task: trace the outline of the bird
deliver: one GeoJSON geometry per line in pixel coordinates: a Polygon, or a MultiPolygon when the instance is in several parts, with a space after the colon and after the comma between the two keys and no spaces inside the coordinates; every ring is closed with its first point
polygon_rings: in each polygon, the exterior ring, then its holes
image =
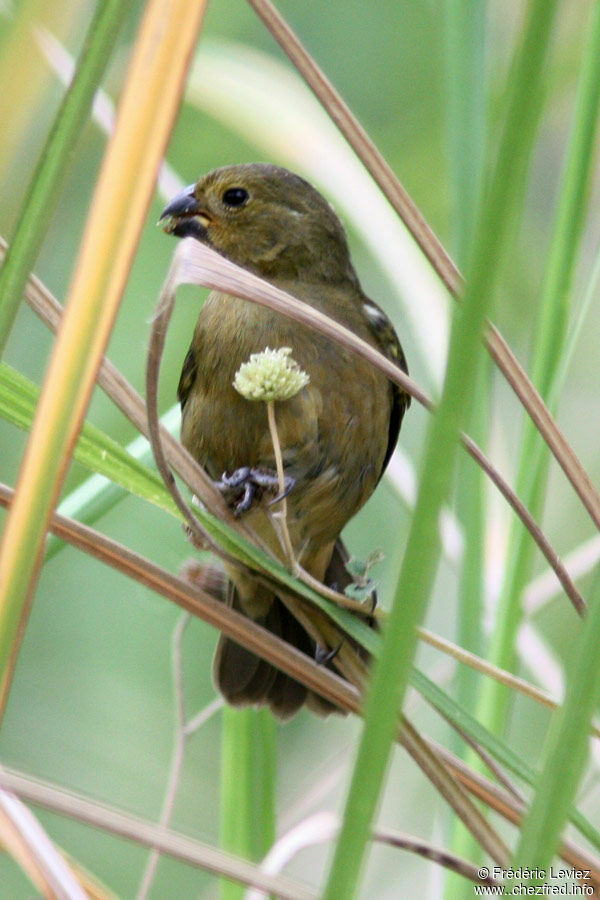
{"type": "MultiPolygon", "coordinates": [[[[370,364],[332,339],[275,311],[220,291],[212,291],[202,307],[180,377],[178,395],[182,413],[181,442],[220,488],[228,492],[234,509],[281,560],[285,558],[270,515],[273,497],[264,486],[276,482],[274,453],[265,404],[249,401],[232,386],[238,369],[251,355],[269,348],[290,348],[293,360],[309,377],[308,383],[293,398],[274,403],[285,474],[291,486],[286,499],[288,528],[296,560],[315,578],[340,590],[350,583],[341,531],[374,491],[390,459],[411,397],[370,364]]],[[[271,163],[256,162],[218,167],[176,195],[163,211],[159,224],[169,235],[194,238],[230,260],[344,325],[408,373],[401,343],[386,313],[364,293],[351,261],[345,229],[328,200],[303,177],[271,163]]],[[[325,716],[334,706],[222,634],[214,657],[213,676],[220,694],[233,706],[268,706],[282,721],[294,715],[303,705],[325,716]]],[[[324,647],[289,610],[273,590],[242,570],[226,566],[227,603],[305,652],[335,669],[335,647],[324,647]]]]}

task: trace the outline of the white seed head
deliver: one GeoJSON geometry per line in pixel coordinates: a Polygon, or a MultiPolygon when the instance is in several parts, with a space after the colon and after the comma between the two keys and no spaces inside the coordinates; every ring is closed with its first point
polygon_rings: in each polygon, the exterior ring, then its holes
{"type": "Polygon", "coordinates": [[[281,401],[288,400],[301,390],[310,381],[309,377],[290,356],[292,348],[284,347],[276,349],[271,349],[267,347],[264,351],[251,355],[249,360],[241,365],[236,374],[233,384],[234,388],[248,400],[269,401],[281,401]]]}

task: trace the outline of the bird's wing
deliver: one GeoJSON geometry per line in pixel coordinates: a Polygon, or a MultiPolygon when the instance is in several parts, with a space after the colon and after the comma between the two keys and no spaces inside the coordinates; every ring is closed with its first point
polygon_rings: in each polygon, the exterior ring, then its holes
{"type": "MultiPolygon", "coordinates": [[[[384,355],[393,362],[408,375],[408,368],[405,356],[397,334],[390,320],[384,311],[370,299],[364,298],[363,309],[371,331],[384,355]]],[[[391,384],[392,398],[387,448],[379,479],[383,475],[396,445],[403,416],[410,403],[411,397],[396,384],[391,384]]]]}
{"type": "Polygon", "coordinates": [[[181,407],[182,413],[185,408],[186,403],[196,378],[197,372],[197,362],[193,346],[193,344],[188,351],[184,361],[178,387],[177,394],[181,407]]]}

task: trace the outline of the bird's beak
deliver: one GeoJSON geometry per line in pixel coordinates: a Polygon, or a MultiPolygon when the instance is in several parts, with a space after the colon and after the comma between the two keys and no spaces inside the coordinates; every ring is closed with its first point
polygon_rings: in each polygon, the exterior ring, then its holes
{"type": "Polygon", "coordinates": [[[165,232],[180,237],[191,236],[203,241],[207,239],[207,229],[210,219],[202,209],[194,191],[194,185],[189,185],[172,199],[162,212],[159,222],[165,232]]]}

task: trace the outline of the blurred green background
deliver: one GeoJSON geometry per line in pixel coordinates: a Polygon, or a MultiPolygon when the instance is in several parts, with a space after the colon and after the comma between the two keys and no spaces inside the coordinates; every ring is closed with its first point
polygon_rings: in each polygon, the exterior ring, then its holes
{"type": "MultiPolygon", "coordinates": [[[[174,713],[170,639],[180,612],[161,598],[69,547],[63,547],[43,569],[0,738],[2,762],[155,820],[160,812],[172,746],[174,713]]],[[[278,5],[383,153],[448,249],[457,248],[460,211],[454,206],[449,146],[446,2],[386,0],[326,4],[280,0],[278,5]]],[[[565,5],[548,75],[548,101],[535,156],[520,235],[494,318],[523,362],[527,361],[585,28],[586,15],[568,16],[565,5]]],[[[340,810],[358,731],[357,722],[340,718],[320,720],[305,712],[278,729],[279,833],[318,809],[340,810]]],[[[277,123],[256,117],[256,136],[225,123],[188,100],[181,110],[168,152],[168,162],[186,184],[219,165],[262,159],[284,164],[276,138],[277,123]]],[[[107,355],[142,394],[148,325],[175,244],[155,226],[164,202],[155,198],[107,355]]],[[[60,301],[64,300],[106,138],[91,122],[80,140],[35,271],[60,301]]],[[[598,381],[600,314],[594,302],[576,348],[558,418],[593,479],[600,481],[598,381]]],[[[219,713],[189,741],[172,827],[211,843],[219,842],[219,713]]],[[[144,850],[41,811],[39,816],[56,841],[124,898],[135,897],[146,858],[144,850]]],[[[174,571],[193,553],[175,519],[128,496],[94,526],[174,571]]],[[[379,821],[445,844],[448,840],[448,817],[438,798],[403,752],[396,749],[379,821]]],[[[433,390],[431,364],[409,320],[419,316],[419,292],[404,297],[385,274],[356,229],[363,210],[355,208],[355,221],[342,213],[349,230],[353,256],[365,290],[391,314],[405,347],[413,378],[433,390]]],[[[345,534],[352,552],[362,557],[378,546],[387,554],[378,571],[381,602],[385,605],[397,571],[410,514],[386,480],[345,534]]],[[[37,113],[19,135],[0,181],[0,233],[10,241],[24,193],[63,90],[55,76],[40,62],[44,75],[37,113]]],[[[212,0],[197,53],[210,52],[210,67],[227,69],[233,41],[290,67],[249,6],[240,0],[212,0]]],[[[442,896],[441,874],[427,862],[396,850],[374,847],[361,896],[380,899],[442,896]]],[[[503,100],[500,87],[522,3],[488,3],[486,45],[490,143],[492,149],[503,100]]],[[[566,554],[592,535],[591,523],[561,475],[553,472],[543,522],[559,553],[566,554]]],[[[513,481],[520,438],[521,409],[507,387],[495,377],[490,394],[490,456],[513,481]]],[[[185,707],[191,716],[215,698],[209,670],[216,633],[194,620],[184,634],[185,707]]],[[[182,289],[162,368],[162,409],[171,407],[202,291],[182,289]]],[[[52,338],[30,310],[22,306],[5,359],[40,384],[52,338]]],[[[184,865],[162,859],[150,897],[217,897],[216,879],[184,865]]],[[[94,3],[57,0],[39,16],[74,55],[94,9],[94,3]]],[[[512,746],[535,764],[548,716],[530,701],[516,700],[510,737],[512,746]]],[[[441,565],[428,627],[454,639],[458,580],[451,563],[441,565]]],[[[486,542],[489,596],[501,576],[509,513],[490,490],[486,542]]],[[[573,613],[562,600],[546,605],[533,622],[559,661],[575,625],[573,613]]],[[[105,87],[116,100],[142,7],[135,1],[115,48],[105,87]]],[[[135,436],[132,427],[98,389],[88,417],[124,445],[135,436]]],[[[26,436],[0,420],[0,480],[14,485],[26,436]]],[[[400,445],[418,468],[427,415],[413,404],[403,427],[400,445]]],[[[576,288],[575,308],[581,303],[598,243],[597,203],[593,201],[576,288]]],[[[318,885],[328,858],[327,846],[304,850],[289,868],[289,873],[318,885]]],[[[8,857],[0,855],[0,898],[24,900],[33,889],[8,857]]],[[[422,649],[418,663],[451,693],[454,667],[435,651],[422,649]]],[[[421,729],[448,745],[448,729],[412,694],[408,705],[421,729]]],[[[591,775],[583,810],[598,810],[598,775],[591,775]]],[[[66,497],[88,474],[73,463],[63,493],[66,497]]],[[[0,10],[1,33],[11,30],[10,10],[0,10]]],[[[478,149],[464,163],[477,179],[478,149]]],[[[348,179],[346,201],[353,208],[354,182],[348,179]]],[[[24,62],[40,53],[32,38],[24,62]]]]}

